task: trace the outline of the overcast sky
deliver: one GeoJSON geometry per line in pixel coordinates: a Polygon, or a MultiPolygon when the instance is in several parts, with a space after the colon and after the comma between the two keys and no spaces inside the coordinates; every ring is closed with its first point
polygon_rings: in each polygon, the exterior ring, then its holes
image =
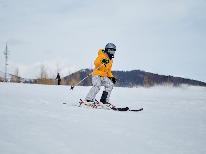
{"type": "Polygon", "coordinates": [[[46,0],[0,0],[0,70],[4,72],[4,57],[3,52],[7,41],[10,52],[9,59],[9,72],[13,73],[16,68],[19,68],[21,77],[32,78],[39,77],[41,64],[45,65],[49,73],[54,75],[57,67],[61,68],[61,74],[66,75],[79,69],[88,68],[92,68],[92,64],[99,48],[103,48],[109,42],[113,42],[117,47],[113,68],[115,70],[127,70],[138,69],[160,74],[179,76],[189,78],[206,81],[206,0],[106,0],[102,1],[96,0],[60,0],[56,1],[46,0]]]}

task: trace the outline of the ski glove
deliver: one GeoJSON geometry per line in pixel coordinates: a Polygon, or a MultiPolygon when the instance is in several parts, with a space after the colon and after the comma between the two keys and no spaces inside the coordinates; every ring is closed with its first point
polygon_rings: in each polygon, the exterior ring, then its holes
{"type": "Polygon", "coordinates": [[[114,85],[116,83],[117,79],[114,77],[109,77],[109,78],[113,83],[114,85]]]}
{"type": "Polygon", "coordinates": [[[105,65],[109,63],[109,59],[104,58],[104,59],[101,60],[101,63],[105,65]]]}

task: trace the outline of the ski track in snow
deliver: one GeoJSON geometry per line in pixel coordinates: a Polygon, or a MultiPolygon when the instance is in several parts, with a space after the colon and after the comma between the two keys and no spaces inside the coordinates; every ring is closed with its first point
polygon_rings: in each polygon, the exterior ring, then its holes
{"type": "MultiPolygon", "coordinates": [[[[144,110],[140,112],[117,112],[108,110],[77,108],[79,98],[84,98],[90,87],[76,87],[71,92],[69,86],[34,85],[26,84],[0,83],[0,154],[100,154],[195,154],[206,153],[206,88],[201,87],[183,86],[179,88],[169,87],[162,87],[144,88],[140,87],[136,88],[114,88],[111,98],[113,104],[117,106],[135,108],[144,107],[144,110]]],[[[101,92],[96,97],[100,98],[101,92]]]]}

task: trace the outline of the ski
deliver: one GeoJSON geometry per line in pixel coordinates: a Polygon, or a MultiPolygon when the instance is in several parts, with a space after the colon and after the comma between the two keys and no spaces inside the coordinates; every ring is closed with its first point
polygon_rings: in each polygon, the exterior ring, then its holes
{"type": "MultiPolygon", "coordinates": [[[[144,108],[134,109],[130,109],[129,107],[125,107],[121,108],[120,107],[116,107],[113,105],[109,103],[112,107],[111,108],[112,110],[117,111],[129,111],[136,112],[144,110],[142,109],[144,108]]],[[[101,103],[99,101],[95,99],[96,102],[101,103]]]]}
{"type": "Polygon", "coordinates": [[[81,98],[79,102],[79,107],[84,106],[88,108],[99,109],[113,110],[116,111],[127,111],[134,112],[138,112],[143,110],[143,108],[135,109],[130,109],[129,107],[125,107],[121,108],[120,107],[116,107],[110,103],[106,104],[104,104],[96,100],[93,102],[84,102],[81,98]]]}
{"type": "Polygon", "coordinates": [[[108,106],[103,106],[103,104],[99,102],[94,101],[96,102],[86,102],[81,99],[80,99],[79,103],[79,107],[83,106],[87,108],[100,109],[105,109],[109,110],[112,108],[108,106]]]}
{"type": "Polygon", "coordinates": [[[143,111],[143,108],[139,108],[141,109],[129,109],[129,111],[137,112],[142,111],[143,111]]]}

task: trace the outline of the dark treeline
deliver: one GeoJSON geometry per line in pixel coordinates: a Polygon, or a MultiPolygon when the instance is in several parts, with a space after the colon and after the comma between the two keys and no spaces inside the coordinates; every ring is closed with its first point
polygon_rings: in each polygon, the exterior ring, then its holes
{"type": "MultiPolygon", "coordinates": [[[[141,86],[150,87],[156,85],[169,85],[178,86],[182,84],[186,84],[196,86],[206,86],[206,83],[200,81],[178,77],[161,75],[147,72],[139,70],[133,70],[131,71],[113,71],[113,75],[118,79],[118,81],[115,86],[120,87],[132,87],[141,86]]],[[[72,85],[79,82],[81,80],[93,71],[89,69],[85,69],[76,72],[68,76],[64,77],[65,83],[65,84],[72,85]]],[[[84,86],[91,86],[92,82],[91,81],[91,76],[90,76],[79,85],[84,86]]]]}

